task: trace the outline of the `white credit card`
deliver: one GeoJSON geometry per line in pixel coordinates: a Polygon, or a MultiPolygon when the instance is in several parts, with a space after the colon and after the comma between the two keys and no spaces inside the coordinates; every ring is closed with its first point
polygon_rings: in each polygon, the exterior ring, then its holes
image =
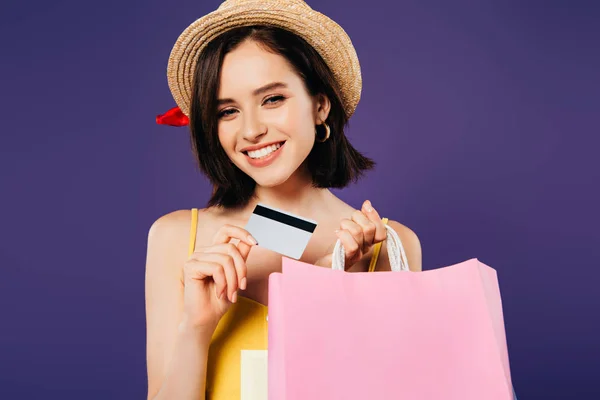
{"type": "Polygon", "coordinates": [[[268,354],[267,350],[241,350],[241,384],[240,389],[241,395],[240,400],[268,400],[268,354]]]}
{"type": "Polygon", "coordinates": [[[245,228],[258,242],[258,245],[286,256],[297,260],[300,259],[317,225],[316,221],[311,220],[267,206],[263,204],[258,204],[255,208],[245,228]]]}

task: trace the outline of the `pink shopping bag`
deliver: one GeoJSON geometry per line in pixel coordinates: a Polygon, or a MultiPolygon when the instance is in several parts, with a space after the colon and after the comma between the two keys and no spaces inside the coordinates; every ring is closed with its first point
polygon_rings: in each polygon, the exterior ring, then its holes
{"type": "Polygon", "coordinates": [[[343,248],[337,243],[332,269],[322,268],[284,257],[282,273],[271,274],[269,281],[268,396],[269,400],[361,400],[365,399],[448,400],[513,400],[513,395],[500,294],[495,270],[474,259],[441,269],[418,272],[409,271],[402,245],[395,231],[388,227],[387,245],[393,272],[349,273],[343,270],[343,248]]]}

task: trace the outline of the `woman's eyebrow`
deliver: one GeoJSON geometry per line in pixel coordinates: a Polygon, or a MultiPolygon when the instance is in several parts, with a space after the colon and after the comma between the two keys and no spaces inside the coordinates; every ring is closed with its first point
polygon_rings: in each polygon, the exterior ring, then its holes
{"type": "MultiPolygon", "coordinates": [[[[282,82],[272,82],[256,89],[252,92],[252,96],[257,96],[261,94],[270,90],[281,88],[286,88],[289,86],[288,85],[282,82]]],[[[231,103],[235,101],[234,100],[230,98],[226,98],[224,99],[220,99],[217,101],[217,105],[219,106],[227,103],[231,103]]]]}

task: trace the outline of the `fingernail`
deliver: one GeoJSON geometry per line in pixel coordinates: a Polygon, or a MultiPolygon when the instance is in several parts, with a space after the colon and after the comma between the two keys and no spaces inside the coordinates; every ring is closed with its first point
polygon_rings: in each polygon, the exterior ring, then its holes
{"type": "Polygon", "coordinates": [[[247,278],[245,277],[243,277],[241,281],[240,288],[243,290],[247,289],[246,288],[247,282],[247,278]]]}
{"type": "Polygon", "coordinates": [[[250,235],[248,237],[248,241],[253,244],[256,245],[259,243],[255,240],[257,239],[252,238],[254,237],[250,235]]]}
{"type": "Polygon", "coordinates": [[[373,210],[373,208],[371,203],[368,199],[365,203],[365,208],[367,212],[372,212],[373,210]]]}
{"type": "Polygon", "coordinates": [[[234,303],[236,303],[237,299],[237,290],[232,296],[231,302],[234,303]]]}
{"type": "Polygon", "coordinates": [[[336,234],[340,232],[339,228],[338,230],[337,228],[335,231],[336,234]]]}

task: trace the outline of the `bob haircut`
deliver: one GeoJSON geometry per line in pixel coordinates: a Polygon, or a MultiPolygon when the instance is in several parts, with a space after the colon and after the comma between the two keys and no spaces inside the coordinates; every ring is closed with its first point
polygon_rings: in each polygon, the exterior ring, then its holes
{"type": "MultiPolygon", "coordinates": [[[[282,56],[291,64],[295,71],[301,78],[310,96],[325,94],[332,105],[326,121],[331,131],[330,138],[322,143],[316,142],[303,164],[307,166],[312,178],[314,188],[342,188],[355,181],[367,170],[372,169],[375,165],[374,161],[359,153],[350,143],[344,133],[344,128],[348,123],[348,117],[342,105],[340,91],[331,71],[316,50],[300,37],[284,29],[267,26],[248,26],[230,30],[213,39],[200,54],[194,75],[190,111],[190,130],[192,147],[200,169],[206,175],[213,186],[212,195],[207,205],[233,208],[245,206],[254,195],[256,183],[253,179],[233,164],[220,144],[218,133],[217,97],[220,73],[224,56],[246,40],[252,40],[268,51],[282,56]]],[[[324,133],[320,132],[318,137],[324,137],[324,133]]],[[[319,130],[324,131],[324,127],[319,126],[319,130]]]]}

